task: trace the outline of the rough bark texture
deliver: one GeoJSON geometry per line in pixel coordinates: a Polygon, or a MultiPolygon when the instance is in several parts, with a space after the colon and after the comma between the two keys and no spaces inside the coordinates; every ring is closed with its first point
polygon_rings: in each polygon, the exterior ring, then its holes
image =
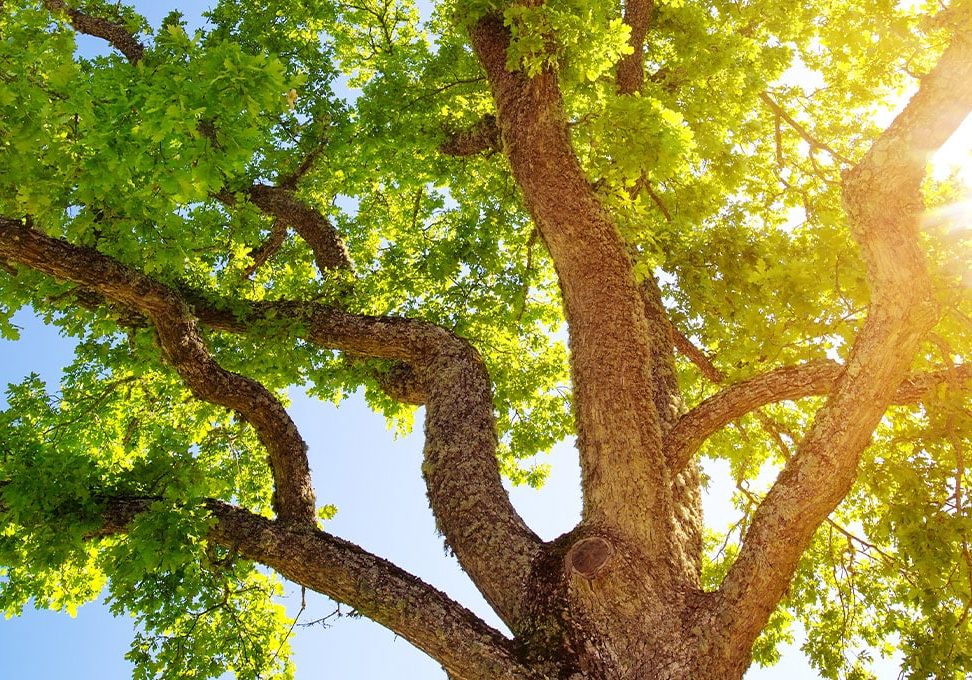
{"type": "Polygon", "coordinates": [[[306,445],[292,420],[275,396],[257,382],[224,369],[212,359],[186,304],[171,290],[151,279],[93,250],[50,237],[18,221],[0,217],[0,253],[11,260],[34,268],[47,274],[83,285],[111,300],[136,309],[150,319],[156,330],[163,353],[193,394],[200,399],[237,411],[255,428],[261,441],[268,451],[275,484],[275,507],[283,521],[314,524],[316,520],[314,495],[306,453],[306,445]]]}
{"type": "MultiPolygon", "coordinates": [[[[512,643],[469,611],[426,583],[354,544],[313,528],[287,526],[213,500],[208,506],[216,522],[208,535],[211,540],[274,569],[287,578],[349,605],[362,614],[388,627],[442,663],[455,677],[467,680],[528,680],[541,678],[516,660],[512,643]]],[[[135,516],[146,510],[155,499],[139,498],[105,498],[103,535],[124,532],[135,516]]]]}
{"type": "Polygon", "coordinates": [[[497,107],[497,118],[511,169],[555,265],[560,282],[569,329],[577,438],[581,461],[585,523],[614,528],[635,539],[651,554],[670,554],[671,500],[661,449],[661,435],[651,382],[651,337],[625,246],[617,229],[592,190],[572,150],[556,76],[548,70],[531,79],[505,69],[509,35],[500,18],[489,16],[480,21],[472,31],[472,43],[486,71],[497,107]]]}
{"type": "MultiPolygon", "coordinates": [[[[732,421],[765,405],[777,402],[831,394],[844,367],[832,361],[819,361],[791,367],[783,367],[730,386],[707,399],[679,418],[666,440],[666,454],[672,466],[677,469],[686,464],[706,439],[732,421]]],[[[972,366],[965,364],[944,369],[909,375],[891,395],[890,404],[913,404],[935,387],[951,380],[958,385],[967,384],[972,380],[972,366]]]]}
{"type": "MultiPolygon", "coordinates": [[[[298,199],[292,189],[279,186],[270,186],[262,184],[255,184],[243,193],[262,211],[276,220],[274,234],[278,231],[280,224],[292,228],[310,247],[319,270],[323,272],[333,269],[350,269],[351,265],[343,240],[338,232],[326,217],[318,210],[298,199]]],[[[235,195],[228,191],[221,191],[217,196],[219,200],[228,205],[233,205],[236,201],[235,195]]],[[[253,259],[257,260],[256,252],[253,259]]]]}
{"type": "Polygon", "coordinates": [[[624,21],[630,29],[629,42],[632,52],[624,57],[617,66],[616,77],[617,86],[619,94],[632,94],[640,91],[643,85],[645,76],[644,69],[644,44],[647,33],[654,11],[654,0],[629,0],[624,6],[624,21]]]}
{"type": "Polygon", "coordinates": [[[101,17],[88,14],[68,6],[64,0],[44,0],[43,5],[52,12],[66,15],[72,26],[79,32],[103,39],[124,55],[128,61],[134,65],[141,59],[144,53],[144,47],[138,39],[127,30],[124,26],[101,17]]]}
{"type": "Polygon", "coordinates": [[[469,128],[452,133],[440,147],[442,153],[453,156],[470,156],[486,152],[495,152],[501,148],[500,132],[497,126],[495,117],[490,115],[485,117],[469,128]]]}
{"type": "MultiPolygon", "coordinates": [[[[98,252],[49,235],[20,216],[0,216],[0,260],[8,270],[22,265],[79,285],[78,304],[117,306],[136,323],[151,323],[168,362],[196,397],[238,411],[254,427],[268,451],[276,489],[275,520],[212,500],[212,540],[352,607],[402,636],[442,663],[451,679],[723,680],[740,678],[749,665],[753,642],[778,604],[813,533],[848,491],[856,476],[858,459],[889,403],[918,400],[932,385],[972,379],[967,365],[914,375],[907,374],[921,341],[938,317],[917,236],[925,161],[972,108],[972,36],[959,31],[908,107],[843,180],[846,209],[865,262],[872,299],[868,317],[845,365],[823,362],[777,369],[728,387],[684,414],[674,360],[676,345],[715,383],[724,380],[717,368],[671,327],[655,280],[636,281],[626,246],[609,214],[589,184],[571,146],[556,73],[548,69],[532,78],[505,69],[509,36],[500,17],[486,15],[471,28],[472,43],[494,94],[496,117],[451,139],[441,150],[462,155],[501,148],[559,276],[569,333],[584,507],[581,524],[548,544],[540,541],[511,506],[498,472],[490,377],[473,346],[442,327],[409,319],[358,315],[308,302],[219,300],[172,288],[98,252]],[[250,378],[226,371],[213,359],[200,330],[246,334],[259,320],[288,319],[293,336],[327,349],[394,362],[382,382],[391,396],[426,407],[423,474],[438,527],[470,577],[515,636],[509,640],[440,592],[375,555],[317,529],[304,442],[275,395],[250,378]],[[696,451],[706,438],[728,422],[773,401],[825,395],[826,401],[753,518],[738,558],[716,593],[702,592],[699,582],[702,531],[696,451]]],[[[246,191],[251,201],[279,221],[307,241],[321,270],[352,266],[337,233],[322,215],[295,198],[292,181],[278,187],[256,185],[246,191]]],[[[643,47],[653,3],[635,1],[624,6],[634,52],[617,67],[619,92],[636,93],[644,80],[643,47]]],[[[49,1],[44,6],[67,14],[77,30],[103,37],[135,63],[142,50],[120,27],[49,1]]],[[[102,535],[123,532],[154,498],[106,498],[102,535]]],[[[231,194],[217,197],[232,206],[231,194]]]]}

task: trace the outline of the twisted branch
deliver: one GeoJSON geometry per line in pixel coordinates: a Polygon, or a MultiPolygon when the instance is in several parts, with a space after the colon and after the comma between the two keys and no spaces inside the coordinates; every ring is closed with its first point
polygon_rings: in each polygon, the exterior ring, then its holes
{"type": "Polygon", "coordinates": [[[286,411],[274,395],[256,381],[223,369],[211,356],[187,305],[174,291],[134,270],[93,250],[50,237],[20,221],[0,217],[0,256],[56,277],[77,283],[109,300],[137,310],[151,321],[155,328],[164,354],[194,396],[208,402],[238,411],[256,430],[261,442],[268,451],[275,484],[275,507],[281,520],[302,524],[315,524],[315,504],[306,454],[306,445],[286,411]]]}
{"type": "Polygon", "coordinates": [[[355,354],[407,362],[421,383],[426,406],[424,471],[433,513],[461,564],[503,619],[509,623],[517,620],[531,566],[541,543],[515,511],[502,485],[495,457],[497,444],[488,374],[477,352],[463,340],[434,325],[407,319],[354,315],[312,303],[232,301],[224,307],[190,293],[179,293],[96,251],[50,237],[18,221],[0,217],[0,256],[57,277],[74,281],[107,299],[138,310],[155,324],[165,354],[197,397],[240,411],[255,428],[270,453],[281,519],[314,524],[314,504],[303,441],[283,407],[258,383],[220,368],[210,357],[198,333],[197,320],[216,330],[246,334],[259,322],[270,319],[290,319],[292,328],[319,346],[355,354]]]}

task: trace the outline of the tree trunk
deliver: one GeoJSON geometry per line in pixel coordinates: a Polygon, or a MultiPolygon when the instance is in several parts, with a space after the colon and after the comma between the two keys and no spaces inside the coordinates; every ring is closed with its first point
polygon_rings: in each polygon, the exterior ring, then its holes
{"type": "Polygon", "coordinates": [[[543,677],[576,680],[655,680],[708,679],[728,680],[741,677],[751,660],[748,650],[741,654],[714,638],[710,614],[717,595],[684,585],[684,566],[679,559],[653,561],[636,546],[606,531],[578,528],[547,544],[533,571],[528,599],[524,607],[527,613],[517,633],[522,662],[543,677]]]}

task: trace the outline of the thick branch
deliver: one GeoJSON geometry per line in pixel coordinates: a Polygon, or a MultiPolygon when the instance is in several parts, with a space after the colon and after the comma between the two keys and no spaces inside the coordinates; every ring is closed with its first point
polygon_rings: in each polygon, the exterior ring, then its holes
{"type": "Polygon", "coordinates": [[[554,263],[561,286],[570,336],[571,366],[584,498],[584,522],[611,526],[644,547],[648,554],[670,553],[671,492],[662,457],[660,427],[652,390],[650,332],[625,245],[614,223],[592,189],[572,149],[556,74],[547,70],[531,78],[506,69],[509,34],[500,17],[490,15],[480,20],[471,31],[472,44],[488,78],[497,109],[497,120],[514,177],[554,263]]]}
{"type": "Polygon", "coordinates": [[[500,150],[502,142],[499,129],[494,116],[488,115],[481,120],[466,129],[450,134],[446,140],[439,148],[442,153],[451,156],[471,156],[486,152],[494,152],[500,150]]]}
{"type": "MultiPolygon", "coordinates": [[[[440,662],[452,673],[467,680],[528,680],[533,676],[516,661],[509,641],[470,612],[438,590],[392,564],[351,543],[319,530],[285,525],[218,501],[211,501],[208,508],[216,521],[208,538],[246,558],[272,568],[286,578],[352,607],[358,612],[388,628],[440,662]]],[[[124,532],[136,515],[148,509],[152,499],[111,499],[106,504],[104,533],[124,532]]]]}
{"type": "Polygon", "coordinates": [[[432,508],[439,527],[467,573],[504,621],[514,629],[520,617],[525,585],[541,543],[512,507],[500,478],[495,457],[496,441],[489,377],[477,352],[463,340],[436,326],[404,318],[371,317],[351,314],[310,303],[252,303],[244,309],[237,301],[231,314],[194,301],[193,306],[202,323],[230,332],[243,332],[261,318],[292,319],[294,328],[306,329],[306,339],[320,346],[357,355],[402,361],[412,368],[408,375],[416,399],[422,398],[426,406],[424,475],[432,508]]]}
{"type": "MultiPolygon", "coordinates": [[[[669,431],[677,422],[683,406],[677,375],[674,356],[675,338],[680,336],[669,319],[663,304],[661,291],[654,276],[648,274],[642,282],[640,288],[652,342],[652,380],[654,399],[663,435],[667,439],[669,431]]],[[[699,467],[695,465],[686,465],[679,469],[668,467],[672,472],[671,487],[674,522],[673,531],[673,547],[680,552],[678,563],[684,567],[688,583],[697,587],[701,581],[702,535],[701,479],[699,467]]]]}
{"type": "MultiPolygon", "coordinates": [[[[682,416],[671,431],[666,441],[666,455],[673,469],[681,469],[706,439],[732,421],[771,403],[830,394],[844,367],[832,361],[820,361],[797,366],[783,367],[730,386],[710,397],[682,416]]],[[[937,386],[956,380],[960,383],[972,383],[972,364],[963,364],[953,368],[914,374],[906,378],[894,392],[889,403],[902,405],[915,403],[937,386]]]]}
{"type": "MultiPolygon", "coordinates": [[[[861,248],[871,292],[871,303],[866,323],[853,344],[846,368],[837,379],[831,396],[756,513],[738,557],[720,588],[720,634],[731,640],[734,647],[747,649],[783,595],[798,561],[816,529],[850,489],[856,475],[859,456],[906,374],[921,341],[938,318],[924,257],[917,241],[923,207],[920,186],[930,154],[942,144],[972,110],[972,32],[957,33],[934,69],[923,80],[916,96],[844,179],[844,202],[854,236],[861,248]]],[[[965,27],[972,22],[969,7],[964,6],[965,27]]]]}
{"type": "Polygon", "coordinates": [[[272,394],[256,381],[225,370],[212,359],[187,306],[172,290],[132,269],[91,249],[73,245],[63,240],[52,238],[15,220],[0,217],[0,255],[55,277],[78,283],[112,301],[137,310],[150,319],[156,329],[164,354],[196,397],[237,411],[255,428],[262,443],[268,451],[275,484],[275,507],[284,521],[315,524],[315,505],[304,441],[284,408],[272,394]]]}
{"type": "Polygon", "coordinates": [[[624,56],[618,64],[616,74],[616,81],[619,94],[632,94],[641,91],[644,81],[644,44],[648,28],[654,12],[654,0],[626,0],[623,19],[630,29],[629,44],[632,49],[631,53],[624,56]]]}
{"type": "Polygon", "coordinates": [[[263,319],[292,319],[292,328],[306,332],[307,339],[321,346],[360,355],[405,361],[411,366],[425,390],[426,418],[425,474],[431,505],[439,526],[464,568],[506,623],[516,622],[526,580],[541,542],[515,512],[502,485],[495,456],[497,446],[488,373],[475,350],[464,341],[434,325],[405,319],[358,316],[308,303],[249,303],[233,300],[233,312],[223,311],[200,298],[190,297],[188,307],[171,289],[97,252],[47,236],[16,221],[0,218],[0,255],[46,273],[80,283],[108,299],[136,309],[150,318],[157,328],[165,352],[196,396],[240,411],[257,430],[271,456],[282,517],[313,521],[314,504],[303,441],[281,405],[257,383],[219,368],[206,352],[188,310],[199,320],[217,330],[244,334],[263,319]]]}
{"type": "MultiPolygon", "coordinates": [[[[351,263],[341,236],[327,218],[318,210],[311,207],[296,197],[293,189],[255,184],[244,192],[259,209],[295,231],[310,247],[319,270],[323,272],[333,269],[351,269],[351,263]]],[[[231,192],[223,191],[216,195],[219,200],[228,205],[235,205],[235,197],[231,192]]]]}
{"type": "Polygon", "coordinates": [[[799,399],[808,396],[826,394],[832,389],[842,367],[831,361],[822,361],[797,366],[780,368],[730,386],[699,404],[680,418],[666,440],[666,455],[674,469],[678,469],[688,461],[706,439],[730,422],[764,405],[789,399],[799,399]]]}
{"type": "Polygon", "coordinates": [[[90,15],[68,6],[64,0],[44,0],[43,4],[50,11],[54,13],[63,12],[68,18],[74,29],[81,33],[104,39],[127,58],[133,65],[141,59],[144,53],[144,47],[138,39],[121,24],[101,17],[90,15]]]}
{"type": "Polygon", "coordinates": [[[426,388],[417,372],[409,364],[402,362],[395,362],[387,372],[381,372],[376,375],[376,380],[382,390],[395,400],[403,403],[415,405],[424,405],[428,398],[426,388]]]}

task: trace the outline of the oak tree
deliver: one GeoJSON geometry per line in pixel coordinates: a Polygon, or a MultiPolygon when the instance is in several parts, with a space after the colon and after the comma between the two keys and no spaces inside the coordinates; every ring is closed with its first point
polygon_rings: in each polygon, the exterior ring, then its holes
{"type": "Polygon", "coordinates": [[[972,5],[967,1],[809,0],[443,0],[432,8],[406,0],[215,1],[202,28],[187,28],[177,11],[153,26],[125,3],[14,0],[0,3],[0,331],[13,336],[12,312],[28,305],[77,341],[76,357],[56,392],[34,376],[9,388],[0,426],[0,603],[14,615],[28,602],[68,611],[107,589],[114,609],[134,613],[141,626],[130,655],[139,677],[286,676],[288,620],[274,597],[282,578],[325,594],[390,629],[433,658],[456,680],[738,679],[754,660],[770,664],[793,619],[806,626],[806,650],[824,677],[869,677],[865,648],[898,649],[908,677],[958,678],[972,672],[972,526],[965,455],[972,433],[970,245],[960,183],[928,173],[928,162],[972,110],[972,5]],[[328,531],[329,499],[316,497],[305,443],[285,407],[286,390],[303,385],[327,401],[363,388],[372,406],[405,429],[416,412],[424,421],[424,478],[431,510],[445,543],[510,632],[499,632],[431,585],[328,531]],[[540,484],[545,472],[533,456],[573,434],[582,470],[583,516],[578,526],[553,541],[541,541],[512,508],[501,479],[540,484]],[[703,524],[701,459],[727,460],[741,519],[726,531],[703,524]],[[78,50],[79,39],[103,41],[96,57],[78,50]]]}

